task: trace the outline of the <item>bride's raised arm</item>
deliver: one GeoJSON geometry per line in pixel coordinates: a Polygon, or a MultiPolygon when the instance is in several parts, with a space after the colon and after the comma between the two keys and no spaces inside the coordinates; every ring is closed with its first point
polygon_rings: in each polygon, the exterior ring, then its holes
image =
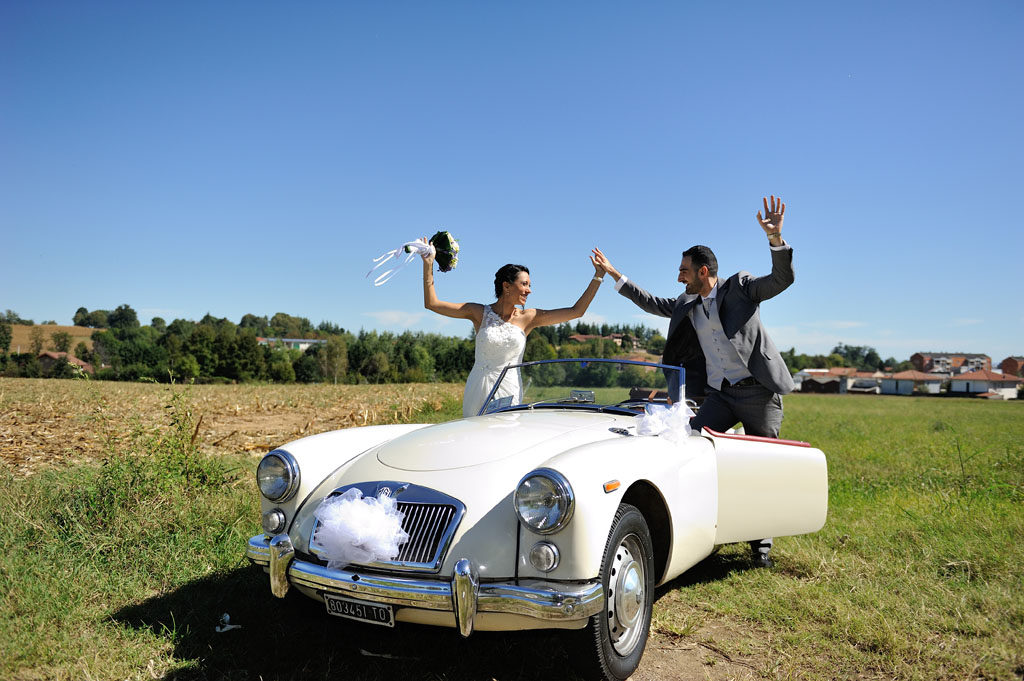
{"type": "Polygon", "coordinates": [[[534,328],[558,324],[582,317],[585,313],[600,287],[605,271],[597,262],[592,254],[590,259],[595,269],[593,277],[580,297],[572,307],[568,307],[549,310],[536,309],[531,319],[528,320],[528,324],[525,330],[527,334],[534,328]]]}
{"type": "Polygon", "coordinates": [[[448,317],[472,320],[476,329],[481,326],[483,314],[483,305],[476,303],[454,303],[443,301],[439,299],[434,288],[433,274],[434,254],[423,254],[423,283],[424,307],[431,311],[448,317]]]}

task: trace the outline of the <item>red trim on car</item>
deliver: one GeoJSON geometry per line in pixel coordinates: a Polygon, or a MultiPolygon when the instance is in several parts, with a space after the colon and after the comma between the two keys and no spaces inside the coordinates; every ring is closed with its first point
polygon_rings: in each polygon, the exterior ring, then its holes
{"type": "Polygon", "coordinates": [[[703,431],[714,437],[729,439],[735,439],[759,442],[805,447],[811,447],[810,443],[801,441],[789,440],[742,434],[726,434],[715,431],[705,426],[703,431]]]}

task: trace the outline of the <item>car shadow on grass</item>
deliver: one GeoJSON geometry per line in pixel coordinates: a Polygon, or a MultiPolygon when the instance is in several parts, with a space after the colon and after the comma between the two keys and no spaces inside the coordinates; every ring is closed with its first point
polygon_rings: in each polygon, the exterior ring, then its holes
{"type": "MultiPolygon", "coordinates": [[[[290,680],[344,679],[348,681],[389,681],[409,679],[456,681],[486,679],[494,681],[578,680],[559,633],[548,630],[510,632],[477,632],[465,640],[453,629],[400,624],[395,629],[355,623],[326,614],[325,608],[293,590],[284,600],[271,596],[267,576],[260,568],[246,566],[190,582],[174,590],[115,612],[111,619],[127,627],[148,630],[172,644],[175,669],[163,678],[184,681],[243,679],[290,680]],[[218,631],[225,613],[234,627],[218,631]]],[[[749,569],[749,560],[719,554],[708,559],[658,590],[656,599],[669,590],[720,579],[737,570],[749,569]]]]}
{"type": "Polygon", "coordinates": [[[685,572],[656,589],[656,600],[667,592],[682,589],[699,584],[721,581],[733,574],[759,569],[755,566],[746,543],[727,545],[721,547],[709,556],[685,572]]]}
{"type": "Polygon", "coordinates": [[[289,680],[343,679],[350,681],[412,679],[458,681],[476,679],[523,681],[538,679],[577,680],[560,639],[549,631],[503,632],[477,632],[465,640],[453,629],[400,624],[395,629],[354,623],[327,614],[324,607],[293,590],[284,600],[271,596],[267,576],[262,570],[248,566],[187,583],[175,590],[113,613],[113,620],[127,627],[149,630],[172,643],[176,668],[164,678],[177,681],[242,679],[289,680]],[[216,631],[225,612],[236,629],[216,631]]]}

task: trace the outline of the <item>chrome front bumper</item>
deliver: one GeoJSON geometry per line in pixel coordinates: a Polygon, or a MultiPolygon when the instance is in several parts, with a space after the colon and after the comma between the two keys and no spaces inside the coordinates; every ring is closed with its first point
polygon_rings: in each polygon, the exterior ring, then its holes
{"type": "Polygon", "coordinates": [[[271,589],[275,596],[284,597],[291,583],[331,594],[406,607],[454,613],[457,625],[462,635],[467,636],[473,631],[476,612],[516,614],[552,622],[577,621],[601,612],[604,602],[603,590],[599,580],[578,583],[544,582],[527,586],[504,582],[480,583],[472,562],[464,558],[455,562],[453,579],[419,579],[358,572],[353,570],[332,570],[317,564],[294,559],[294,549],[288,536],[284,534],[268,539],[260,533],[249,540],[246,555],[252,562],[269,569],[271,589]]]}

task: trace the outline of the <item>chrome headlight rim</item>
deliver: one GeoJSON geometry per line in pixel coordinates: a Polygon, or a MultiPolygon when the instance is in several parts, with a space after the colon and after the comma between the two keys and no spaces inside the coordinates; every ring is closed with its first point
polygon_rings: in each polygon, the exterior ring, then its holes
{"type": "Polygon", "coordinates": [[[543,535],[553,534],[564,528],[573,517],[575,505],[575,497],[571,486],[567,478],[556,470],[548,468],[538,468],[523,476],[517,485],[513,498],[514,509],[519,522],[530,531],[543,535]],[[534,477],[543,477],[552,482],[560,499],[564,500],[562,511],[557,520],[551,525],[547,527],[537,527],[529,522],[520,511],[520,491],[524,483],[534,477]]]}
{"type": "Polygon", "coordinates": [[[278,449],[270,452],[263,457],[257,467],[257,483],[262,495],[271,502],[278,503],[286,501],[293,497],[297,491],[300,483],[300,472],[298,464],[294,457],[284,449],[278,449]],[[268,494],[260,480],[260,470],[265,462],[272,458],[279,460],[283,465],[287,481],[284,489],[279,495],[273,496],[268,494]]]}

